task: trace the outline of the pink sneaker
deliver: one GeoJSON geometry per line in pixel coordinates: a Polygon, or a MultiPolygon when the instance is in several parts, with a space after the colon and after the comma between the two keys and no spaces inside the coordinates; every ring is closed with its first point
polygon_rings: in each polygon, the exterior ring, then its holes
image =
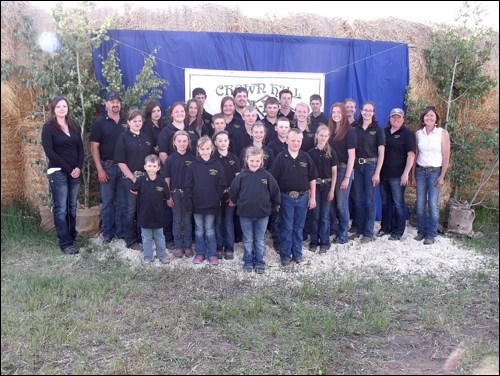
{"type": "Polygon", "coordinates": [[[214,265],[218,265],[219,263],[219,261],[217,257],[210,257],[208,261],[209,261],[209,264],[214,265]]]}
{"type": "Polygon", "coordinates": [[[204,259],[202,256],[196,256],[193,261],[194,264],[199,264],[203,263],[204,259]]]}

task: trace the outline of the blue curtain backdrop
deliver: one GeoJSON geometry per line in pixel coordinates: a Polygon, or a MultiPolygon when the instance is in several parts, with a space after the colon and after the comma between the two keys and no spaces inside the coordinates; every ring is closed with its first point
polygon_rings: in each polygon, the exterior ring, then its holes
{"type": "MultiPolygon", "coordinates": [[[[409,81],[409,60],[407,44],[391,42],[304,36],[234,33],[136,30],[108,30],[110,39],[102,44],[99,49],[94,50],[94,62],[97,78],[106,85],[102,75],[102,58],[106,58],[111,48],[115,45],[123,76],[123,82],[127,87],[134,84],[136,76],[142,68],[145,57],[158,48],[156,70],[161,77],[167,79],[170,84],[163,97],[162,104],[165,109],[175,101],[184,100],[184,68],[254,71],[312,72],[325,74],[325,91],[324,106],[326,114],[334,102],[341,101],[347,97],[353,97],[358,104],[358,117],[360,104],[370,99],[376,103],[376,118],[381,126],[385,126],[391,109],[395,107],[404,108],[405,91],[409,81]]],[[[380,219],[380,205],[378,205],[377,216],[380,219]]]]}

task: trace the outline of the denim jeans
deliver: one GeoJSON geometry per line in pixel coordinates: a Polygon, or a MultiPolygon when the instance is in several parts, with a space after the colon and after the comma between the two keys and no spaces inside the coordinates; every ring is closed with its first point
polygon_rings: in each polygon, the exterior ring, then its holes
{"type": "Polygon", "coordinates": [[[167,257],[166,249],[165,236],[164,238],[163,228],[153,229],[145,228],[141,228],[141,233],[143,246],[144,258],[145,262],[146,260],[153,261],[153,255],[152,244],[154,239],[156,247],[156,254],[158,259],[161,259],[167,257]]]}
{"type": "Polygon", "coordinates": [[[308,203],[309,197],[307,193],[303,194],[297,198],[291,198],[287,193],[281,193],[280,220],[280,231],[281,235],[280,254],[281,260],[288,260],[292,258],[298,260],[302,258],[302,252],[303,230],[308,209],[308,203]]]}
{"type": "Polygon", "coordinates": [[[338,224],[337,243],[344,244],[348,242],[348,229],[350,216],[349,211],[349,196],[351,187],[354,177],[354,169],[351,173],[348,186],[346,190],[341,190],[340,186],[346,174],[347,165],[339,165],[337,169],[337,180],[335,188],[335,198],[337,206],[338,224]]]}
{"type": "Polygon", "coordinates": [[[405,209],[406,207],[404,197],[406,186],[401,186],[401,177],[396,178],[381,179],[380,189],[382,201],[382,213],[381,228],[385,233],[389,233],[400,238],[404,234],[406,223],[405,209]]]}
{"type": "Polygon", "coordinates": [[[191,214],[187,212],[184,208],[184,193],[179,191],[171,193],[174,203],[172,210],[173,214],[173,223],[172,230],[176,249],[191,249],[192,245],[192,218],[191,214]]]}
{"type": "Polygon", "coordinates": [[[173,233],[173,215],[172,208],[169,207],[165,201],[164,203],[164,222],[163,229],[164,235],[166,242],[171,242],[174,240],[173,233]]]}
{"type": "Polygon", "coordinates": [[[194,213],[195,227],[195,238],[196,256],[201,256],[205,258],[209,258],[216,257],[216,238],[214,226],[215,218],[215,214],[200,214],[194,213]]]}
{"type": "Polygon", "coordinates": [[[235,208],[226,205],[221,207],[215,220],[215,226],[217,245],[217,250],[223,250],[223,249],[227,252],[233,252],[234,248],[235,237],[234,228],[234,220],[233,220],[235,208]]]}
{"type": "Polygon", "coordinates": [[[375,189],[372,182],[372,178],[376,168],[376,164],[363,164],[361,165],[356,165],[356,176],[354,181],[355,189],[355,210],[358,228],[357,229],[358,233],[367,237],[372,238],[374,234],[374,228],[376,212],[375,189]]]}
{"type": "Polygon", "coordinates": [[[56,171],[49,175],[48,179],[54,207],[53,211],[55,228],[59,239],[59,245],[62,250],[73,245],[76,238],[76,220],[77,198],[79,189],[81,182],[80,178],[73,178],[65,172],[61,171],[56,171]]]}
{"type": "Polygon", "coordinates": [[[280,213],[273,210],[269,218],[269,228],[273,241],[273,245],[275,246],[279,246],[281,242],[280,231],[280,223],[279,218],[280,218],[279,214],[280,213]]]}
{"type": "Polygon", "coordinates": [[[330,246],[330,222],[331,202],[327,200],[327,197],[331,186],[329,182],[326,184],[321,184],[316,186],[316,208],[312,210],[312,219],[310,226],[311,244],[316,245],[321,245],[330,246]]]}
{"type": "Polygon", "coordinates": [[[130,190],[133,184],[131,180],[124,176],[123,176],[121,180],[121,189],[122,193],[126,199],[126,223],[126,228],[124,236],[125,241],[127,246],[129,246],[142,241],[140,237],[140,231],[137,225],[137,216],[138,210],[137,206],[138,204],[137,195],[131,193],[130,190]]]}
{"type": "Polygon", "coordinates": [[[439,219],[439,201],[440,189],[435,186],[437,180],[441,173],[441,169],[433,171],[428,171],[417,167],[416,170],[416,183],[417,187],[416,194],[418,233],[426,238],[435,238],[437,234],[437,230],[439,219]]]}
{"type": "Polygon", "coordinates": [[[264,268],[265,264],[264,260],[265,254],[265,233],[267,226],[269,217],[257,218],[240,217],[240,224],[242,229],[243,235],[244,254],[243,258],[244,264],[244,268],[264,268]]]}
{"type": "Polygon", "coordinates": [[[116,235],[119,237],[124,237],[125,233],[125,219],[126,211],[125,213],[126,202],[119,186],[123,175],[117,165],[109,162],[102,161],[102,165],[108,176],[108,183],[100,183],[100,190],[102,209],[101,207],[102,225],[103,234],[104,238],[111,238],[116,235]]]}

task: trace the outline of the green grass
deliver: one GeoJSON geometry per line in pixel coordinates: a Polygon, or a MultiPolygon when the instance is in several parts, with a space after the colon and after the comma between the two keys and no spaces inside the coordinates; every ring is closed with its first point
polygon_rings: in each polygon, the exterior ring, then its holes
{"type": "Polygon", "coordinates": [[[496,268],[493,274],[485,270],[455,275],[446,284],[434,276],[394,278],[381,272],[375,277],[362,277],[354,271],[341,276],[325,276],[314,281],[305,278],[291,287],[279,281],[256,287],[247,281],[230,280],[210,269],[132,269],[104,248],[95,247],[78,257],[64,255],[59,251],[54,234],[38,230],[36,216],[23,206],[2,209],[2,326],[2,374],[36,373],[41,374],[128,374],[132,373],[255,374],[271,373],[290,374],[367,374],[384,370],[390,373],[421,373],[433,366],[433,374],[440,371],[445,359],[459,342],[464,342],[467,350],[457,373],[472,373],[485,356],[498,355],[498,262],[492,261],[496,268]],[[421,359],[429,359],[429,364],[423,365],[421,359]]]}

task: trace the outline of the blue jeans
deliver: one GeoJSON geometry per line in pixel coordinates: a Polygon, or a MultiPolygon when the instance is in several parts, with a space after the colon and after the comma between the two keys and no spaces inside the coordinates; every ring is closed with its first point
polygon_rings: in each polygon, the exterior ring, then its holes
{"type": "Polygon", "coordinates": [[[163,229],[164,235],[166,242],[171,242],[174,240],[173,233],[173,215],[172,208],[169,207],[165,201],[164,203],[164,216],[163,229]]]}
{"type": "Polygon", "coordinates": [[[141,233],[143,245],[144,258],[145,262],[147,260],[152,261],[153,257],[152,242],[155,241],[157,258],[161,259],[167,257],[166,250],[166,246],[163,228],[153,229],[145,228],[141,228],[141,233]]]}
{"type": "Polygon", "coordinates": [[[194,213],[195,227],[195,238],[196,256],[201,256],[205,258],[211,258],[216,257],[216,238],[214,226],[215,218],[215,214],[200,214],[194,213]]]}
{"type": "Polygon", "coordinates": [[[341,190],[340,186],[346,174],[347,165],[339,165],[337,168],[337,179],[335,189],[335,200],[337,205],[336,212],[338,216],[338,224],[337,243],[344,244],[348,242],[348,229],[350,216],[349,211],[349,196],[351,187],[354,177],[354,169],[351,173],[348,186],[346,190],[341,190]]]}
{"type": "Polygon", "coordinates": [[[125,233],[125,207],[126,203],[119,185],[122,178],[122,173],[117,165],[109,162],[101,161],[102,165],[108,176],[108,183],[100,183],[100,190],[102,209],[101,207],[102,225],[103,234],[104,238],[111,238],[116,235],[119,237],[124,237],[125,233]]]}
{"type": "Polygon", "coordinates": [[[437,234],[437,230],[439,219],[439,201],[440,189],[435,186],[437,180],[441,173],[441,169],[434,171],[425,171],[424,169],[416,167],[416,183],[417,187],[416,194],[417,217],[418,229],[418,234],[424,236],[424,238],[435,238],[437,234]]]}
{"type": "Polygon", "coordinates": [[[59,241],[59,245],[62,250],[73,245],[76,238],[76,220],[77,198],[79,189],[81,182],[80,178],[73,178],[65,172],[61,171],[56,171],[48,175],[48,179],[54,206],[53,212],[54,216],[54,222],[59,241]]]}
{"type": "Polygon", "coordinates": [[[179,191],[171,193],[174,203],[172,210],[173,216],[173,223],[172,230],[176,249],[191,249],[192,245],[192,218],[191,214],[187,212],[184,208],[184,193],[179,191]]]}
{"type": "Polygon", "coordinates": [[[130,190],[133,184],[131,180],[124,176],[121,179],[121,187],[122,193],[126,199],[126,218],[125,216],[126,224],[124,237],[127,247],[137,243],[141,242],[140,231],[137,226],[137,216],[138,210],[137,206],[138,204],[137,195],[131,193],[130,190]]]}
{"type": "Polygon", "coordinates": [[[302,259],[302,252],[303,230],[308,209],[308,202],[309,198],[308,193],[303,194],[297,198],[291,198],[287,193],[281,193],[280,220],[280,231],[281,235],[280,254],[281,260],[288,260],[291,258],[298,260],[302,259]]]}
{"type": "Polygon", "coordinates": [[[356,176],[354,181],[355,189],[355,210],[358,228],[357,229],[358,233],[367,237],[372,238],[374,234],[374,228],[376,212],[375,189],[372,182],[372,178],[376,168],[376,164],[363,164],[361,165],[356,165],[356,176]]]}
{"type": "Polygon", "coordinates": [[[406,186],[401,186],[401,177],[396,178],[381,179],[380,189],[382,201],[382,213],[381,228],[385,233],[389,233],[400,238],[404,234],[406,223],[405,208],[406,206],[404,197],[406,186]]]}
{"type": "Polygon", "coordinates": [[[312,219],[310,228],[311,232],[311,244],[318,245],[330,246],[330,222],[331,202],[327,200],[327,197],[331,186],[329,182],[326,184],[321,184],[316,186],[316,208],[312,210],[312,219]]]}
{"type": "Polygon", "coordinates": [[[243,234],[244,254],[243,258],[244,264],[244,268],[264,268],[265,264],[264,260],[265,254],[265,233],[267,226],[269,217],[257,218],[240,217],[240,223],[243,234]]]}
{"type": "Polygon", "coordinates": [[[217,245],[217,250],[223,250],[223,249],[227,252],[233,252],[234,248],[235,235],[234,230],[234,215],[235,207],[225,205],[220,208],[218,215],[217,214],[215,221],[215,226],[217,245]]]}

